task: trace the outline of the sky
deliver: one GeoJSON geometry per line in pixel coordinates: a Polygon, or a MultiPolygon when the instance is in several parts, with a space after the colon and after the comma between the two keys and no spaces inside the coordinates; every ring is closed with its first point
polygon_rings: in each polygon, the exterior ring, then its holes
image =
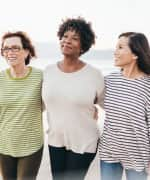
{"type": "Polygon", "coordinates": [[[147,36],[150,42],[150,15],[149,11],[150,7],[150,0],[74,0],[76,1],[68,0],[0,0],[0,36],[2,36],[5,32],[10,31],[14,31],[21,30],[26,32],[30,36],[33,41],[38,42],[58,42],[57,31],[59,26],[63,19],[70,17],[76,17],[81,16],[91,23],[97,37],[96,42],[94,48],[99,49],[111,49],[115,47],[118,35],[123,32],[130,31],[142,32],[147,36]]]}

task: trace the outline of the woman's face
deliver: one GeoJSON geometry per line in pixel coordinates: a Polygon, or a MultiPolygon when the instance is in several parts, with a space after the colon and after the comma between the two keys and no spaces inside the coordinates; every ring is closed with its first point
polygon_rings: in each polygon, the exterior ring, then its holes
{"type": "Polygon", "coordinates": [[[61,40],[60,41],[61,50],[64,55],[69,56],[77,57],[80,56],[81,48],[81,43],[79,34],[74,31],[69,30],[65,32],[61,40]]]}
{"type": "Polygon", "coordinates": [[[114,55],[115,57],[115,66],[117,66],[123,68],[137,63],[136,58],[137,60],[137,56],[134,55],[136,54],[133,54],[128,44],[129,42],[128,38],[127,37],[123,37],[123,36],[119,38],[117,43],[114,55]]]}
{"type": "Polygon", "coordinates": [[[3,55],[6,60],[8,64],[8,65],[13,66],[22,65],[20,64],[25,64],[25,58],[27,57],[28,53],[28,51],[24,49],[23,49],[21,41],[22,40],[18,37],[9,37],[11,38],[6,38],[3,43],[2,51],[3,55]]]}

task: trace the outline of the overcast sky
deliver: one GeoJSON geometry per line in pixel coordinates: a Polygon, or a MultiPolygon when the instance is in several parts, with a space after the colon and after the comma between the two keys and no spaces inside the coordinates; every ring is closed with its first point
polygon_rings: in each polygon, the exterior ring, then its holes
{"type": "Polygon", "coordinates": [[[127,31],[139,31],[145,33],[150,42],[150,0],[74,0],[76,1],[68,0],[0,0],[0,37],[5,31],[18,30],[22,30],[27,32],[34,41],[43,42],[53,42],[57,41],[57,36],[56,36],[59,24],[61,23],[61,20],[67,17],[74,17],[81,16],[91,22],[96,33],[97,39],[95,48],[101,49],[110,48],[114,48],[116,43],[117,37],[120,33],[127,31]]]}

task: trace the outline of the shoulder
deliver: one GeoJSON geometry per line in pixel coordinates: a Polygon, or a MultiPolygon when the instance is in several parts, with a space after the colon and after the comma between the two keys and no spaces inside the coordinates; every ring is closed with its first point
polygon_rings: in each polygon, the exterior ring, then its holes
{"type": "Polygon", "coordinates": [[[40,69],[32,66],[33,67],[29,66],[31,67],[33,72],[42,73],[44,72],[40,69]]]}
{"type": "Polygon", "coordinates": [[[48,75],[49,76],[52,72],[52,74],[56,72],[55,71],[57,66],[56,62],[55,64],[51,64],[47,66],[46,67],[43,72],[44,77],[45,76],[48,75]]]}
{"type": "Polygon", "coordinates": [[[148,83],[149,85],[150,83],[150,76],[149,74],[146,78],[146,80],[148,83]]]}
{"type": "Polygon", "coordinates": [[[4,75],[8,69],[4,69],[0,71],[0,75],[4,75]]]}
{"type": "Polygon", "coordinates": [[[99,78],[103,78],[104,77],[101,70],[89,64],[87,64],[88,72],[93,74],[95,77],[99,78]]]}
{"type": "Polygon", "coordinates": [[[146,87],[150,94],[150,87],[149,89],[150,85],[150,75],[147,76],[143,79],[142,84],[146,87]]]}
{"type": "Polygon", "coordinates": [[[44,70],[44,72],[46,72],[55,68],[56,68],[57,64],[51,64],[47,66],[46,67],[44,70]]]}
{"type": "Polygon", "coordinates": [[[0,73],[0,78],[3,78],[6,74],[7,69],[3,70],[1,70],[0,73]]]}
{"type": "Polygon", "coordinates": [[[121,75],[120,71],[117,71],[113,72],[109,74],[104,77],[105,80],[111,79],[120,78],[121,76],[121,75]]]}
{"type": "Polygon", "coordinates": [[[30,66],[32,70],[31,74],[36,77],[41,78],[43,78],[43,71],[41,69],[33,67],[30,66]]]}
{"type": "Polygon", "coordinates": [[[92,84],[95,84],[98,90],[99,89],[100,90],[104,88],[104,77],[100,69],[97,68],[93,66],[88,64],[88,68],[89,76],[88,77],[92,80],[92,84]]]}
{"type": "Polygon", "coordinates": [[[1,78],[3,75],[3,77],[6,76],[7,72],[8,73],[9,68],[8,68],[1,70],[0,73],[1,78]]]}

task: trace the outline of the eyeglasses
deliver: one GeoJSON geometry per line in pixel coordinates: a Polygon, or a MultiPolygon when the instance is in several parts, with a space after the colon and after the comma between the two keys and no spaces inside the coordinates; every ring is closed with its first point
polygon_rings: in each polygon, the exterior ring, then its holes
{"type": "Polygon", "coordinates": [[[16,53],[21,51],[23,48],[19,46],[13,45],[15,46],[8,47],[4,47],[1,49],[2,53],[8,53],[9,51],[14,52],[16,53]]]}

